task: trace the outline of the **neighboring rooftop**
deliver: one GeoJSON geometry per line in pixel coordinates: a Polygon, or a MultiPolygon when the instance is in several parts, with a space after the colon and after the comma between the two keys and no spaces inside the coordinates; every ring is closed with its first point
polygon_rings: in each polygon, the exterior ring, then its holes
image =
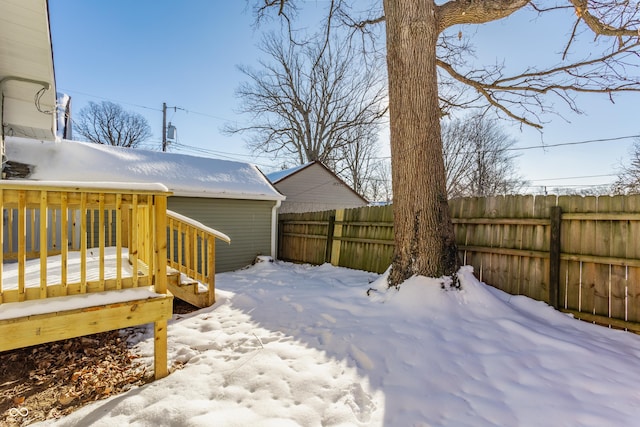
{"type": "Polygon", "coordinates": [[[305,168],[314,163],[313,161],[308,163],[291,168],[271,173],[266,175],[267,179],[274,184],[301,170],[305,168]]]}
{"type": "Polygon", "coordinates": [[[98,144],[64,140],[59,142],[52,142],[13,137],[6,137],[7,156],[9,160],[32,166],[29,180],[63,181],[108,182],[162,183],[177,196],[194,197],[254,199],[259,200],[285,200],[284,196],[278,192],[255,166],[247,163],[138,149],[116,147],[98,144]]]}

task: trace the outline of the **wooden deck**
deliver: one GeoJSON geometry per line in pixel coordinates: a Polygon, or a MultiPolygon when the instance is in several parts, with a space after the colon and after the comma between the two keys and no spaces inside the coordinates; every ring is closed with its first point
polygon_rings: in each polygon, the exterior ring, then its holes
{"type": "Polygon", "coordinates": [[[114,184],[115,188],[78,184],[23,181],[0,181],[0,205],[1,217],[0,252],[3,261],[0,265],[0,351],[12,349],[148,323],[154,323],[155,341],[154,369],[156,378],[167,376],[167,320],[172,317],[172,302],[174,295],[198,307],[211,306],[215,301],[215,239],[231,242],[226,235],[166,209],[169,192],[161,185],[114,184]]]}
{"type": "Polygon", "coordinates": [[[167,244],[166,204],[169,191],[161,185],[145,185],[127,184],[126,188],[120,186],[55,183],[24,181],[1,181],[0,186],[0,202],[2,233],[0,237],[0,250],[3,262],[0,266],[0,313],[6,313],[0,319],[0,351],[148,323],[154,323],[155,339],[154,374],[158,379],[167,375],[167,321],[172,315],[172,295],[167,290],[166,252],[167,244]],[[111,269],[108,254],[115,252],[113,278],[108,274],[111,269]],[[5,263],[11,263],[11,273],[4,274],[5,263]],[[70,262],[70,255],[75,251],[78,262],[70,262]],[[126,264],[130,264],[131,274],[127,275],[126,264]],[[95,267],[89,267],[93,258],[95,267]]]}

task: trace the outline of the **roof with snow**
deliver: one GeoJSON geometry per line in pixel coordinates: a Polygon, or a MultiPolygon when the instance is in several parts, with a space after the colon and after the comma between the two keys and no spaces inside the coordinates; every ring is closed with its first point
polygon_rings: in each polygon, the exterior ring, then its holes
{"type": "Polygon", "coordinates": [[[132,183],[162,183],[177,196],[194,197],[247,199],[258,200],[284,200],[285,196],[279,193],[255,166],[247,163],[192,156],[188,155],[118,147],[67,140],[52,142],[13,137],[6,137],[8,160],[34,166],[28,179],[38,180],[132,183]]]}
{"type": "Polygon", "coordinates": [[[266,176],[269,181],[274,184],[303,169],[316,162],[310,162],[302,165],[296,166],[292,168],[279,171],[268,174],[266,176]]]}

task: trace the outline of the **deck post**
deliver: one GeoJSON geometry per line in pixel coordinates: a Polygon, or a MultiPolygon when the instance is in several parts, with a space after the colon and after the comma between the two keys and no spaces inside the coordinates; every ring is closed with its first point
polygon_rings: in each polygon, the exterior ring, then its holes
{"type": "MultiPolygon", "coordinates": [[[[167,289],[166,255],[167,253],[167,219],[166,215],[167,207],[167,196],[158,194],[155,198],[155,236],[154,255],[155,259],[153,263],[155,268],[154,287],[156,293],[167,294],[167,289]]],[[[167,361],[167,320],[165,319],[154,322],[154,374],[156,380],[168,376],[167,361]]]]}
{"type": "MultiPolygon", "coordinates": [[[[211,236],[207,236],[207,241],[208,259],[207,264],[208,272],[207,289],[208,287],[207,296],[207,303],[209,306],[215,304],[215,237],[211,236]]],[[[203,265],[203,270],[205,268],[203,265]]]]}
{"type": "Polygon", "coordinates": [[[167,319],[154,322],[154,376],[156,380],[166,377],[168,375],[167,362],[167,319]]]}

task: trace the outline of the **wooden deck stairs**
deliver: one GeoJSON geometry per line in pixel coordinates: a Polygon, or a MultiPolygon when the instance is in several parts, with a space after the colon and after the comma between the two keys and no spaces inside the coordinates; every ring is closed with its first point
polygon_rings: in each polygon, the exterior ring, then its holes
{"type": "Polygon", "coordinates": [[[215,304],[215,245],[217,239],[230,243],[229,237],[192,219],[171,211],[167,211],[168,237],[167,243],[168,275],[168,289],[176,297],[197,307],[202,308],[215,304]]]}
{"type": "Polygon", "coordinates": [[[175,297],[197,307],[202,308],[212,305],[216,301],[209,302],[200,301],[203,298],[198,298],[197,295],[203,292],[203,284],[181,273],[177,270],[169,267],[167,269],[167,284],[170,291],[175,297]]]}

